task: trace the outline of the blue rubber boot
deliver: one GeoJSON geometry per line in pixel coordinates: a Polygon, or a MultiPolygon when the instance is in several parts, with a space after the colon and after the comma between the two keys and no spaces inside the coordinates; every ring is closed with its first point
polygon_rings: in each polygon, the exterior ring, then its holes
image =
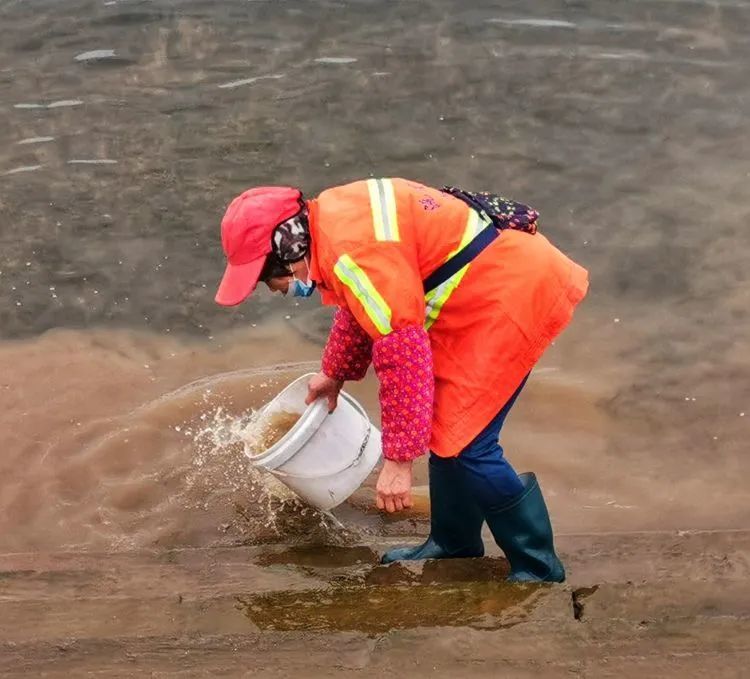
{"type": "Polygon", "coordinates": [[[429,465],[429,485],[431,504],[431,530],[429,538],[422,545],[392,549],[382,557],[381,563],[386,564],[396,561],[453,558],[468,558],[484,556],[484,547],[481,535],[481,530],[484,520],[481,510],[466,490],[460,470],[456,467],[456,458],[441,458],[430,454],[429,465]]]}
{"type": "Polygon", "coordinates": [[[547,508],[536,477],[532,472],[519,475],[525,489],[517,496],[497,509],[484,512],[485,518],[496,541],[503,551],[511,566],[511,572],[507,580],[513,582],[563,582],[565,578],[565,570],[554,549],[552,529],[547,508]]]}

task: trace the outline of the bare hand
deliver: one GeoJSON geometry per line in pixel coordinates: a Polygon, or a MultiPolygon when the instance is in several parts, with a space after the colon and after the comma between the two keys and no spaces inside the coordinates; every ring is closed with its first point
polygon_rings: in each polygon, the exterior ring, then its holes
{"type": "Polygon", "coordinates": [[[305,401],[306,405],[309,405],[320,398],[326,398],[328,402],[328,408],[329,412],[333,412],[337,406],[338,395],[343,386],[343,382],[334,379],[327,376],[322,372],[312,377],[308,385],[308,394],[305,401]]]}
{"type": "Polygon", "coordinates": [[[386,460],[379,476],[376,487],[377,497],[376,501],[378,509],[391,513],[412,507],[411,491],[412,481],[412,461],[402,462],[386,460]]]}

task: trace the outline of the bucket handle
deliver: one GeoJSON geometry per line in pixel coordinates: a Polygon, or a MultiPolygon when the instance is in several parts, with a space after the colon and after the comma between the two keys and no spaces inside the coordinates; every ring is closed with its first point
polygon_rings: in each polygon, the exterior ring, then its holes
{"type": "Polygon", "coordinates": [[[358,403],[352,399],[348,398],[346,394],[341,394],[351,405],[355,406],[368,421],[368,425],[356,458],[344,467],[336,471],[310,475],[304,474],[295,474],[274,470],[267,470],[271,473],[279,477],[286,477],[312,480],[340,474],[359,464],[363,456],[370,439],[372,429],[372,425],[367,415],[358,403]]]}

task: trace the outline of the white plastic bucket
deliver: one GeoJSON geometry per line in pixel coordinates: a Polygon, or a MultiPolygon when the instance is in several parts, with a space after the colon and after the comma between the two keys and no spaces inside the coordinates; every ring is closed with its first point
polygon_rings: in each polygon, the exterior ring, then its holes
{"type": "Polygon", "coordinates": [[[301,417],[282,439],[258,455],[246,454],[253,464],[269,471],[309,504],[323,510],[328,510],[340,504],[358,489],[381,458],[381,433],[370,421],[364,409],[354,398],[342,391],[339,396],[337,408],[332,414],[328,414],[327,399],[320,399],[307,407],[304,402],[308,392],[308,382],[313,375],[309,374],[298,378],[261,410],[261,419],[278,412],[302,413],[301,417]]]}

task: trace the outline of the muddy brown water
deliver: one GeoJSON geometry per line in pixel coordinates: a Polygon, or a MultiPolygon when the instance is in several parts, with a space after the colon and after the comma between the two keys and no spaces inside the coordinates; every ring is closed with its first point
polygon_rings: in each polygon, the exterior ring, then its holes
{"type": "Polygon", "coordinates": [[[259,423],[261,428],[257,440],[253,440],[251,446],[252,453],[261,453],[267,450],[282,440],[293,428],[302,416],[298,413],[282,411],[259,419],[259,423]]]}
{"type": "Polygon", "coordinates": [[[404,628],[423,626],[426,615],[430,617],[430,624],[439,627],[462,626],[484,629],[498,629],[522,622],[543,594],[542,588],[533,585],[511,586],[501,581],[495,580],[490,582],[443,585],[421,585],[339,586],[325,592],[320,591],[307,593],[287,592],[240,598],[239,604],[246,616],[262,629],[279,631],[359,631],[374,635],[404,628]]]}
{"type": "MultiPolygon", "coordinates": [[[[415,470],[416,509],[404,517],[382,517],[372,508],[374,477],[335,515],[343,526],[295,502],[282,487],[249,467],[238,433],[247,417],[294,378],[316,369],[331,315],[314,301],[277,300],[266,293],[234,310],[218,309],[211,299],[223,265],[217,224],[229,199],[256,183],[298,183],[311,195],[325,186],[374,174],[497,190],[540,208],[544,233],[592,271],[592,291],[572,325],[544,357],[508,422],[503,442],[514,466],[538,472],[559,534],[742,528],[750,522],[748,442],[750,419],[750,294],[747,238],[750,119],[749,8],[741,2],[536,3],[527,7],[509,3],[263,2],[41,2],[0,4],[0,553],[87,551],[108,553],[250,544],[268,545],[267,568],[361,567],[362,550],[386,536],[427,531],[426,471],[422,460],[415,470]],[[274,559],[277,542],[314,549],[274,559]]],[[[388,603],[410,596],[408,612],[423,596],[438,623],[480,625],[487,606],[499,621],[507,602],[475,571],[478,589],[422,583],[416,590],[386,581],[336,590],[323,608],[312,602],[298,618],[291,596],[244,601],[268,629],[343,628],[352,605],[373,611],[370,631],[416,624],[417,618],[388,619],[388,603]],[[376,586],[385,588],[382,606],[371,598],[376,586]],[[459,601],[467,615],[451,618],[459,601]]],[[[377,383],[371,376],[351,388],[377,421],[377,383]]]]}

